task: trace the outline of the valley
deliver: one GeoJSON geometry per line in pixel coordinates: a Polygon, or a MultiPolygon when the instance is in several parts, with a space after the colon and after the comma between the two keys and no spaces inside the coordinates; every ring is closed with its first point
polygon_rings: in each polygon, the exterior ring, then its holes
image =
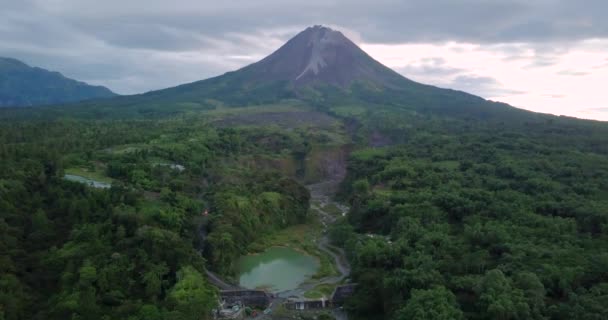
{"type": "MultiPolygon", "coordinates": [[[[266,58],[235,71],[212,78],[147,93],[44,107],[0,108],[0,319],[185,320],[212,319],[222,297],[218,289],[265,288],[273,293],[273,304],[265,318],[340,319],[553,319],[603,319],[608,312],[608,129],[607,123],[535,113],[461,92],[417,83],[380,64],[341,33],[321,25],[305,29],[266,58]],[[312,300],[327,298],[339,285],[352,284],[332,310],[294,311],[312,300]]],[[[266,300],[266,293],[249,291],[251,300],[266,300]]],[[[246,299],[233,292],[231,298],[246,299]]]]}
{"type": "Polygon", "coordinates": [[[312,226],[305,225],[290,227],[280,232],[271,242],[282,247],[271,246],[264,251],[261,256],[257,254],[240,258],[255,263],[258,269],[252,271],[248,266],[244,274],[239,275],[239,285],[231,285],[220,279],[214,274],[210,272],[211,281],[217,284],[220,289],[234,290],[239,288],[254,289],[263,289],[272,294],[267,313],[255,319],[286,319],[302,316],[313,316],[321,314],[332,314],[338,319],[348,319],[347,314],[337,306],[326,309],[322,308],[303,311],[286,310],[286,302],[291,301],[314,301],[323,299],[329,302],[337,286],[347,283],[347,279],[350,273],[350,265],[343,249],[330,244],[327,232],[329,226],[335,222],[337,218],[342,217],[348,212],[348,208],[331,200],[336,191],[340,177],[334,177],[327,180],[307,186],[311,193],[311,210],[316,212],[312,226]],[[297,283],[297,278],[307,273],[302,273],[302,268],[306,266],[312,266],[314,271],[314,265],[304,261],[294,262],[306,257],[314,257],[324,259],[330,258],[329,265],[333,271],[328,274],[317,268],[317,273],[308,272],[309,279],[297,283]],[[305,229],[306,236],[297,234],[297,229],[305,229]],[[281,234],[291,234],[287,238],[281,234]],[[262,286],[251,285],[253,282],[262,286]]]}

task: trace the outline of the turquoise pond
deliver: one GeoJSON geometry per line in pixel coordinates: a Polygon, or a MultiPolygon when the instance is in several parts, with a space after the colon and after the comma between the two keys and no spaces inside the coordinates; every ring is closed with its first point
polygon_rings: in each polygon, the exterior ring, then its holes
{"type": "Polygon", "coordinates": [[[237,269],[239,276],[239,285],[248,289],[265,288],[272,292],[280,292],[297,288],[300,284],[311,278],[317,271],[319,267],[319,262],[315,258],[292,249],[283,247],[272,247],[261,253],[244,256],[239,259],[237,263],[237,269]]]}

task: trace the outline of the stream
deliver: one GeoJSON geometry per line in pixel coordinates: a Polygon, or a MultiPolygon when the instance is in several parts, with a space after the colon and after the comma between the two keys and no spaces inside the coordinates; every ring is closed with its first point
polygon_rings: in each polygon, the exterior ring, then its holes
{"type": "Polygon", "coordinates": [[[344,215],[348,212],[349,208],[332,200],[330,196],[334,194],[338,182],[334,180],[328,180],[316,184],[312,184],[307,186],[311,195],[311,209],[316,210],[320,213],[320,220],[323,227],[322,236],[315,240],[318,248],[326,253],[334,259],[334,264],[340,275],[332,276],[306,282],[295,289],[281,292],[277,295],[284,298],[304,298],[304,293],[321,284],[337,284],[349,276],[351,269],[343,249],[335,246],[331,245],[327,232],[330,225],[335,222],[338,217],[334,214],[327,212],[324,208],[329,205],[333,205],[340,210],[340,216],[344,215]]]}

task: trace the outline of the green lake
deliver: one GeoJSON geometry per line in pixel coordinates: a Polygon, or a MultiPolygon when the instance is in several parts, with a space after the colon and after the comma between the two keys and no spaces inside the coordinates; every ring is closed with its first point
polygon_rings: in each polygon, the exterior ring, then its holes
{"type": "Polygon", "coordinates": [[[313,257],[304,254],[289,248],[281,247],[272,247],[267,250],[259,254],[249,255],[241,257],[237,263],[237,268],[239,275],[239,285],[243,287],[251,289],[258,288],[265,288],[272,292],[280,292],[297,288],[300,284],[309,279],[316,273],[319,267],[319,262],[313,257]]]}

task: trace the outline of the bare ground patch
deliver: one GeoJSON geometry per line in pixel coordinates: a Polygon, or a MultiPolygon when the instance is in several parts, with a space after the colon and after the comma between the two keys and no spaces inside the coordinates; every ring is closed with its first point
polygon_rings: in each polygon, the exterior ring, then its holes
{"type": "Polygon", "coordinates": [[[228,117],[214,122],[214,125],[221,127],[246,126],[256,126],[277,125],[286,128],[294,128],[306,126],[312,126],[325,128],[329,128],[338,120],[324,113],[313,111],[291,111],[287,112],[264,112],[258,113],[237,115],[228,117]]]}

